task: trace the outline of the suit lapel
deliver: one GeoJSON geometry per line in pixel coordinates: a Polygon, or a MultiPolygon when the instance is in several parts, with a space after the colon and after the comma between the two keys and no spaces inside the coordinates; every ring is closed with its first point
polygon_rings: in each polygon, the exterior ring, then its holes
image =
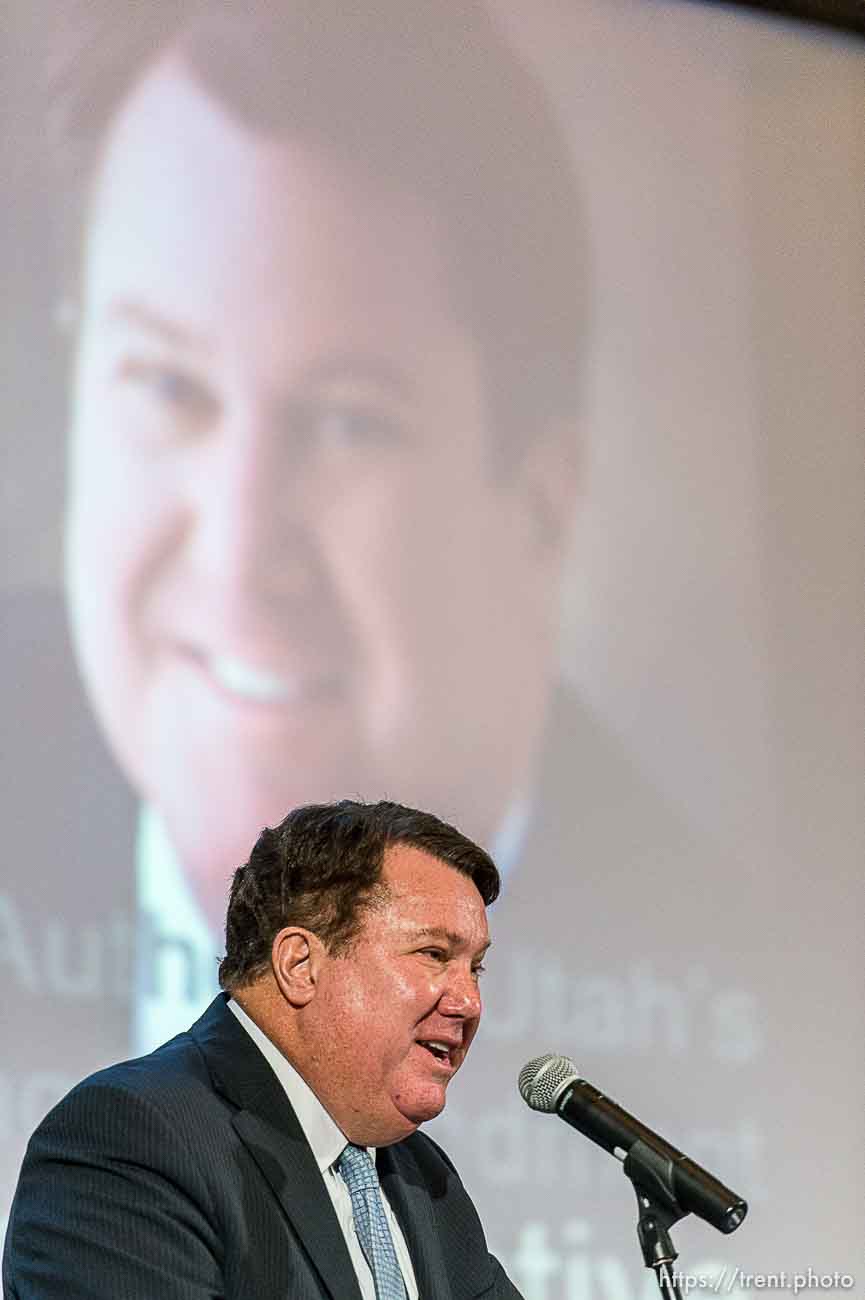
{"type": "Polygon", "coordinates": [[[234,1116],[234,1126],[280,1203],[300,1242],[334,1300],[361,1300],[361,1294],[342,1232],[319,1170],[293,1111],[283,1093],[283,1099],[295,1129],[293,1133],[287,1131],[286,1116],[280,1115],[276,1123],[265,1120],[257,1110],[241,1110],[234,1116]]]}
{"type": "Polygon", "coordinates": [[[327,1293],[335,1300],[361,1300],[361,1294],[342,1231],[316,1162],[293,1109],[280,1082],[247,1033],[227,1007],[226,995],[220,995],[191,1030],[207,1061],[214,1086],[238,1108],[232,1119],[233,1125],[291,1223],[300,1244],[318,1274],[327,1293]]]}
{"type": "Polygon", "coordinates": [[[430,1191],[410,1151],[404,1143],[380,1149],[377,1156],[377,1165],[381,1186],[391,1205],[405,1237],[414,1269],[421,1300],[452,1300],[453,1293],[441,1247],[440,1236],[433,1214],[430,1191]]]}

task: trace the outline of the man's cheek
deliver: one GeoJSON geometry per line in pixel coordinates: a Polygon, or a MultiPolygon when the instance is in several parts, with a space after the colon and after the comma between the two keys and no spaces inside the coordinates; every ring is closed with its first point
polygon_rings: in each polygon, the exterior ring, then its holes
{"type": "Polygon", "coordinates": [[[139,648],[140,635],[135,614],[136,573],[138,568],[135,541],[119,522],[113,530],[86,526],[76,529],[70,541],[70,558],[68,578],[68,596],[75,639],[92,669],[99,666],[93,689],[98,693],[103,675],[121,680],[133,671],[139,648]]]}

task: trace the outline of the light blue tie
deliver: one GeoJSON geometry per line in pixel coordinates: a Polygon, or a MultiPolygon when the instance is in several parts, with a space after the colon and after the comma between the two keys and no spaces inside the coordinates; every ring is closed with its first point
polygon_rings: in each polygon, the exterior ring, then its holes
{"type": "Polygon", "coordinates": [[[367,1150],[348,1143],[337,1162],[337,1168],[350,1193],[356,1232],[373,1277],[377,1300],[406,1300],[406,1288],[396,1256],[393,1241],[384,1208],[376,1168],[367,1150]]]}

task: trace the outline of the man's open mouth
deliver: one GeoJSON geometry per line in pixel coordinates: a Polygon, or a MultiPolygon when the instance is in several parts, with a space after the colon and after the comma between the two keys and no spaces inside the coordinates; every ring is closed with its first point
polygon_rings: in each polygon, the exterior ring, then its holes
{"type": "Polygon", "coordinates": [[[451,1064],[451,1046],[439,1040],[418,1040],[419,1045],[423,1047],[437,1060],[443,1063],[451,1064]]]}
{"type": "Polygon", "coordinates": [[[206,662],[206,666],[220,686],[240,697],[259,702],[288,702],[299,693],[297,684],[273,672],[254,667],[237,658],[222,655],[210,657],[206,662]]]}
{"type": "Polygon", "coordinates": [[[301,706],[337,700],[343,685],[343,678],[337,670],[307,663],[280,671],[259,665],[233,655],[209,652],[188,643],[180,643],[177,650],[198,668],[225,697],[240,704],[276,709],[297,708],[301,706]]]}

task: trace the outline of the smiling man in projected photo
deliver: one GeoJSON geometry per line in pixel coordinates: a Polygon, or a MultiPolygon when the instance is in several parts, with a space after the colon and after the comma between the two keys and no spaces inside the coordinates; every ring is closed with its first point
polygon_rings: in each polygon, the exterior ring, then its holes
{"type": "Polygon", "coordinates": [[[450,29],[420,4],[413,29],[397,27],[394,16],[318,19],[310,37],[303,6],[287,5],[281,24],[260,8],[191,22],[140,64],[108,119],[89,199],[75,386],[68,520],[68,580],[74,638],[91,698],[119,762],[155,814],[214,929],[222,909],[226,881],[254,830],[294,802],[380,792],[433,806],[490,843],[528,796],[545,720],[557,629],[557,587],[573,497],[574,430],[583,290],[577,270],[579,216],[557,135],[538,91],[482,17],[461,9],[450,29]],[[409,64],[392,71],[386,47],[409,64]]]}

